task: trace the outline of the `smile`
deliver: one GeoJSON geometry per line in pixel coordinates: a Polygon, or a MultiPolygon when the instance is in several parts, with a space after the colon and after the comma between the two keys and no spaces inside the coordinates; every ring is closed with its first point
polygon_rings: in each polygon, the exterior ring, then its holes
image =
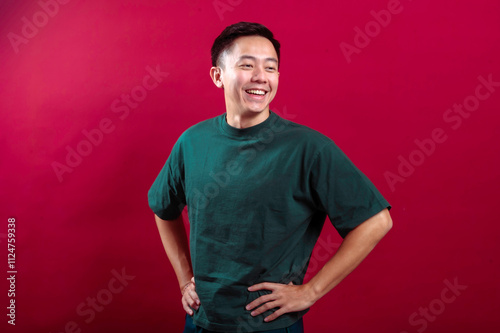
{"type": "Polygon", "coordinates": [[[246,90],[246,91],[248,94],[264,96],[267,92],[263,90],[252,89],[250,90],[246,90]]]}

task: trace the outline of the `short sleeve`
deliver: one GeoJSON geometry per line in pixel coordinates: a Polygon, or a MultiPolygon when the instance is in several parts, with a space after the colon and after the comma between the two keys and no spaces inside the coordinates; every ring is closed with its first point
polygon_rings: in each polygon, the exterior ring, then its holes
{"type": "Polygon", "coordinates": [[[178,140],[174,146],[165,164],[153,184],[148,193],[148,202],[150,207],[157,216],[165,220],[172,220],[178,218],[186,204],[185,194],[184,168],[183,154],[181,148],[181,140],[178,140]]]}
{"type": "Polygon", "coordinates": [[[315,156],[311,169],[310,180],[312,191],[315,195],[315,199],[316,203],[320,209],[326,212],[332,223],[339,233],[343,238],[352,230],[357,226],[386,208],[392,208],[389,204],[372,183],[348,158],[336,145],[332,140],[324,146],[323,146],[315,156]]]}

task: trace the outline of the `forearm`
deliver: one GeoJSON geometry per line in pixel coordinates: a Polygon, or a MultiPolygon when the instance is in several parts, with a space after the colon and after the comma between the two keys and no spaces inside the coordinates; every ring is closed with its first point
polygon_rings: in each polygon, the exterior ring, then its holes
{"type": "Polygon", "coordinates": [[[155,219],[164,248],[166,253],[178,279],[180,290],[188,283],[189,283],[193,275],[189,249],[188,241],[184,226],[182,215],[180,215],[176,220],[164,220],[155,215],[155,219]]]}
{"type": "Polygon", "coordinates": [[[336,286],[358,266],[392,227],[392,221],[389,212],[385,209],[360,225],[350,232],[344,239],[341,245],[335,254],[311,280],[306,285],[309,289],[313,302],[315,302],[336,286]]]}

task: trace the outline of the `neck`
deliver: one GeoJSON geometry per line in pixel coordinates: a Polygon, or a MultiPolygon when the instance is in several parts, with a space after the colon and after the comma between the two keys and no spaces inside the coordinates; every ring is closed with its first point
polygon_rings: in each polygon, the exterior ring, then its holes
{"type": "Polygon", "coordinates": [[[239,113],[227,111],[226,116],[226,120],[229,125],[236,128],[242,129],[254,126],[263,122],[269,117],[270,113],[269,108],[261,112],[253,112],[239,113]]]}

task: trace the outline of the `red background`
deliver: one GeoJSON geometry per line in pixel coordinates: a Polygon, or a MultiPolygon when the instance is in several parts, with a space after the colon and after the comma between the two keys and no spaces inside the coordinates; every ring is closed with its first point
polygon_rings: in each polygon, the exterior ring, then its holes
{"type": "MultiPolygon", "coordinates": [[[[386,9],[392,1],[295,1],[281,2],[233,0],[207,1],[70,1],[44,17],[39,2],[3,0],[0,9],[0,62],[1,214],[1,275],[7,275],[7,217],[16,217],[16,326],[7,325],[7,280],[0,284],[2,326],[17,332],[70,332],[181,332],[184,319],[177,282],[163,250],[146,194],[179,135],[190,125],[225,112],[223,96],[209,78],[211,43],[225,26],[242,20],[260,22],[268,26],[283,45],[279,93],[270,108],[285,117],[318,130],[332,138],[392,203],[394,228],[360,267],[329,294],[316,303],[304,319],[307,332],[498,332],[499,303],[498,222],[496,207],[499,196],[499,86],[458,124],[444,121],[446,111],[475,93],[479,75],[500,82],[500,4],[495,1],[403,1],[384,28],[370,23],[372,37],[347,59],[340,48],[342,42],[355,45],[356,26],[363,30],[374,17],[370,12],[386,9]],[[148,66],[169,74],[127,115],[113,112],[112,103],[142,85],[148,66]],[[96,129],[104,118],[112,127],[81,161],[58,179],[53,163],[66,164],[67,149],[86,148],[83,131],[96,129]],[[77,313],[77,307],[98,295],[107,302],[92,320],[77,313]],[[447,139],[424,156],[414,141],[427,139],[440,127],[447,139]],[[113,277],[113,270],[135,277],[115,295],[106,290],[113,277]],[[419,164],[392,185],[386,178],[388,171],[397,176],[400,160],[411,158],[419,164]],[[23,17],[40,25],[22,44],[11,43],[13,34],[23,37],[23,17]],[[444,280],[467,287],[452,297],[444,280]],[[436,315],[426,319],[417,313],[428,306],[436,315]],[[217,12],[216,4],[227,4],[217,12]]],[[[324,244],[341,242],[328,222],[321,237],[324,244]]],[[[325,247],[312,258],[323,264],[325,247]]]]}

